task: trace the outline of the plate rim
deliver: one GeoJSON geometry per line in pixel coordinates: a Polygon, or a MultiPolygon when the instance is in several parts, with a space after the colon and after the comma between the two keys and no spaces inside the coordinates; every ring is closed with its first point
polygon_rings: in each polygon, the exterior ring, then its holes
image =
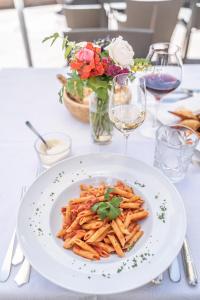
{"type": "Polygon", "coordinates": [[[102,155],[107,157],[110,156],[117,156],[123,158],[127,158],[135,161],[140,164],[142,164],[152,169],[166,181],[167,181],[173,191],[177,195],[182,206],[183,218],[183,231],[182,243],[178,246],[176,248],[175,254],[171,262],[167,266],[166,270],[173,260],[178,254],[181,250],[183,241],[186,234],[187,224],[187,218],[186,211],[184,203],[183,198],[180,193],[177,189],[174,184],[171,183],[168,177],[164,174],[157,168],[141,160],[135,158],[131,156],[126,156],[122,154],[118,153],[108,152],[86,152],[88,153],[74,155],[61,161],[56,163],[54,166],[49,169],[42,171],[38,177],[34,179],[30,186],[28,188],[23,199],[20,203],[20,206],[18,207],[16,233],[18,241],[20,245],[25,256],[36,271],[42,276],[49,281],[57,286],[66,290],[85,295],[110,295],[119,294],[135,290],[144,286],[149,283],[149,281],[137,287],[129,288],[122,288],[118,291],[95,292],[90,292],[90,289],[86,292],[82,291],[82,289],[78,289],[78,285],[76,290],[72,288],[67,287],[63,284],[51,278],[47,273],[40,270],[32,263],[30,257],[27,253],[23,246],[23,242],[22,242],[19,230],[19,217],[21,208],[25,200],[24,201],[26,194],[39,179],[47,173],[58,166],[71,160],[75,160],[78,158],[88,157],[89,155],[93,156],[97,155],[100,156],[102,155]]]}

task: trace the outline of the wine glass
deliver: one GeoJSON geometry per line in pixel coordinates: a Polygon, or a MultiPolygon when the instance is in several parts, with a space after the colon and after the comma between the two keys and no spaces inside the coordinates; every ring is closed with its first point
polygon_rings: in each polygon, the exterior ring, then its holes
{"type": "Polygon", "coordinates": [[[114,77],[113,82],[111,94],[109,104],[109,116],[114,125],[116,129],[123,133],[125,140],[125,150],[124,152],[126,156],[127,150],[127,146],[128,138],[131,132],[141,125],[144,121],[145,117],[146,105],[146,93],[145,82],[144,78],[136,78],[129,74],[120,74],[114,77]]]}
{"type": "Polygon", "coordinates": [[[147,57],[150,63],[150,66],[147,71],[144,77],[147,91],[154,96],[155,100],[155,115],[153,124],[153,128],[149,128],[150,135],[154,134],[158,126],[157,116],[160,102],[165,96],[173,91],[180,85],[182,78],[182,64],[180,47],[171,43],[157,43],[151,45],[147,57]]]}

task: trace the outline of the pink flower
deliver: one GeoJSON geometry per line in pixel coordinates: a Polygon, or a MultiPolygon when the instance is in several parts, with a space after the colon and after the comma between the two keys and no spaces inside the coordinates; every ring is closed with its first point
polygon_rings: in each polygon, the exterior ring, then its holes
{"type": "Polygon", "coordinates": [[[88,63],[91,62],[94,57],[94,52],[92,50],[85,48],[81,49],[76,53],[76,58],[81,61],[84,61],[88,63]]]}

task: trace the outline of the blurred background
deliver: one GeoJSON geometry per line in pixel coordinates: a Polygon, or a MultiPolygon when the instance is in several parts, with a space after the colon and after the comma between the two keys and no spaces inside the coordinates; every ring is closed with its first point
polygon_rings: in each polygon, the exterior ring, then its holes
{"type": "Polygon", "coordinates": [[[121,34],[131,43],[136,52],[136,56],[143,56],[147,53],[149,45],[153,42],[166,42],[170,41],[174,42],[182,47],[182,56],[185,63],[200,63],[200,1],[194,0],[127,0],[125,1],[77,0],[0,0],[0,68],[33,67],[62,67],[65,63],[61,52],[61,48],[59,42],[49,49],[49,44],[42,44],[42,39],[46,36],[50,35],[55,32],[59,32],[69,36],[70,40],[86,40],[98,37],[112,37],[121,34]]]}

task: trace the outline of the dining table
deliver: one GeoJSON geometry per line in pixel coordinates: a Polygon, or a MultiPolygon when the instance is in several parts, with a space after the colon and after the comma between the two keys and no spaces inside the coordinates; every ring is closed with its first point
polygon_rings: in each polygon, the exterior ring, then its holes
{"type": "MultiPolygon", "coordinates": [[[[98,145],[92,141],[89,123],[82,123],[74,118],[58,100],[58,92],[61,87],[56,78],[57,73],[65,74],[66,70],[62,68],[18,68],[14,69],[0,69],[0,168],[1,172],[0,207],[0,266],[1,266],[16,224],[17,213],[20,202],[20,194],[22,186],[29,186],[34,181],[39,162],[34,147],[35,137],[25,125],[25,121],[29,120],[41,133],[54,132],[64,132],[72,137],[72,150],[70,156],[94,152],[98,153],[105,152],[110,152],[123,154],[124,148],[124,142],[123,135],[114,130],[111,144],[105,145],[98,145]]],[[[6,282],[0,283],[0,300],[41,300],[52,299],[61,300],[82,299],[117,300],[121,299],[126,300],[200,300],[200,283],[194,287],[188,285],[183,266],[181,255],[179,254],[178,258],[181,270],[181,282],[175,283],[170,281],[167,269],[164,273],[164,279],[160,285],[156,285],[151,282],[140,288],[120,294],[107,295],[90,295],[80,294],[57,286],[40,275],[36,270],[32,269],[29,282],[21,287],[17,286],[14,279],[21,265],[12,267],[10,276],[6,282]]],[[[187,236],[197,271],[200,276],[200,240],[199,236],[200,220],[199,214],[200,210],[200,163],[192,163],[184,179],[175,185],[183,199],[187,217],[187,236]]],[[[155,142],[153,138],[144,137],[139,128],[130,134],[127,155],[143,161],[153,166],[155,142]]],[[[200,88],[200,65],[184,65],[181,87],[192,89],[200,88]]],[[[171,232],[172,240],[175,233],[171,232]]],[[[200,93],[197,101],[200,101],[200,93]]],[[[134,277],[128,279],[134,281],[134,277]]]]}

